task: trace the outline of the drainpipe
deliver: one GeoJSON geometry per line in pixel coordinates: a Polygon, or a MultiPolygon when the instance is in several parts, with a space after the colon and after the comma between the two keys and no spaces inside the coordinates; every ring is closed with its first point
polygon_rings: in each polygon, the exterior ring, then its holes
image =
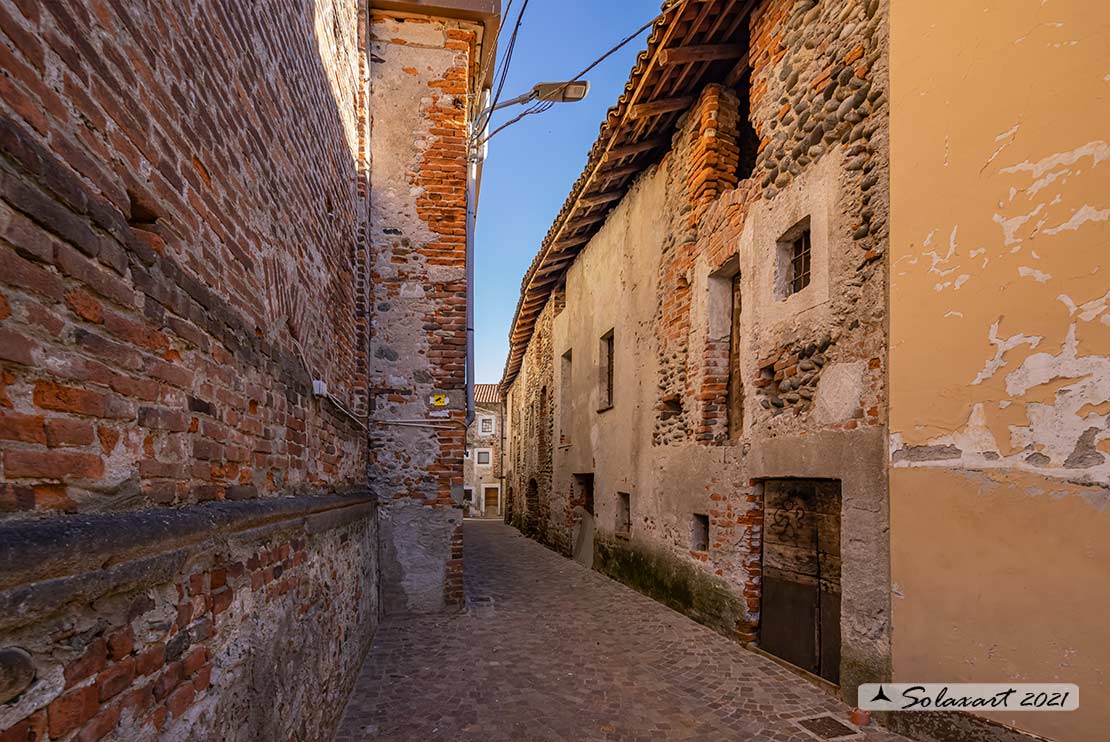
{"type": "MultiPolygon", "coordinates": [[[[482,165],[489,147],[484,141],[479,142],[477,133],[471,130],[467,150],[466,243],[465,247],[466,299],[466,415],[465,422],[468,427],[475,419],[474,400],[475,351],[474,332],[474,263],[476,216],[478,196],[478,184],[482,165]]],[[[482,93],[480,110],[471,128],[484,121],[484,126],[488,127],[488,117],[487,113],[491,91],[487,89],[482,93]]]]}
{"type": "Polygon", "coordinates": [[[466,303],[466,362],[465,366],[466,388],[466,413],[465,422],[468,427],[475,419],[474,402],[475,345],[474,338],[474,264],[477,178],[478,159],[476,153],[468,156],[467,170],[466,236],[465,259],[466,303]]]}

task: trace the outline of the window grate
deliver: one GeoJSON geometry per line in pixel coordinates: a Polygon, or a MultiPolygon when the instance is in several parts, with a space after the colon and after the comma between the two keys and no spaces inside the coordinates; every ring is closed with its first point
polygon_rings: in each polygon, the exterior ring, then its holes
{"type": "Polygon", "coordinates": [[[791,293],[798,293],[809,285],[811,277],[811,245],[810,232],[807,228],[793,242],[791,246],[791,280],[790,285],[791,293]]]}

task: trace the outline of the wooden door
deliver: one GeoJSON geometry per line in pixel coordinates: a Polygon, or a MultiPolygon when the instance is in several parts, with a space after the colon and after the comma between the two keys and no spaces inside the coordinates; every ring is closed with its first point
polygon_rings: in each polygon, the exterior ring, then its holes
{"type": "Polygon", "coordinates": [[[486,486],[484,492],[484,513],[485,517],[496,517],[498,511],[499,489],[496,487],[490,487],[486,486]]]}
{"type": "Polygon", "coordinates": [[[763,593],[760,638],[760,647],[797,666],[833,682],[839,682],[840,648],[840,482],[821,480],[772,480],[764,483],[763,593]]]}

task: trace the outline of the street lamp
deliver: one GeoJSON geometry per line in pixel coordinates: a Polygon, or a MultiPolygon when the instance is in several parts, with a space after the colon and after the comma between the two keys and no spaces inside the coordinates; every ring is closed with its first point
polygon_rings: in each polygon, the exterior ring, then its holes
{"type": "Polygon", "coordinates": [[[585,98],[589,90],[589,82],[576,79],[564,82],[539,83],[526,93],[496,105],[489,105],[489,90],[485,92],[482,111],[475,117],[468,150],[465,267],[466,285],[466,356],[465,367],[466,389],[466,425],[470,424],[474,418],[474,272],[474,236],[476,213],[478,170],[485,157],[488,140],[499,131],[523,117],[527,112],[503,125],[490,134],[486,133],[490,117],[494,111],[513,105],[535,102],[546,103],[578,102],[585,98]]]}
{"type": "Polygon", "coordinates": [[[529,92],[499,104],[492,108],[491,112],[512,105],[534,101],[557,102],[576,102],[585,98],[589,90],[589,81],[577,81],[546,83],[537,83],[529,92]]]}
{"type": "MultiPolygon", "coordinates": [[[[475,118],[473,138],[478,147],[483,147],[493,134],[485,134],[491,116],[493,112],[510,106],[534,102],[549,103],[568,103],[581,101],[587,96],[590,86],[589,82],[584,80],[572,80],[564,82],[548,82],[538,83],[529,91],[511,99],[491,106],[488,101],[489,91],[487,91],[483,109],[475,118]],[[480,138],[477,132],[482,132],[480,138]]],[[[494,134],[514,122],[511,121],[498,129],[494,134]]],[[[484,159],[484,152],[479,155],[479,159],[484,159]]]]}

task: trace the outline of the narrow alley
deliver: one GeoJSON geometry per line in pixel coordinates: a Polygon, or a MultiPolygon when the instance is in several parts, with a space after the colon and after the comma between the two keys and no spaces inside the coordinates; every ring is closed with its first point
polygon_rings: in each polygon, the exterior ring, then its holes
{"type": "MultiPolygon", "coordinates": [[[[353,692],[335,742],[362,740],[741,740],[813,741],[797,721],[827,715],[845,722],[849,707],[795,674],[646,597],[544,547],[497,521],[467,520],[464,527],[467,611],[453,615],[391,616],[383,621],[353,692]]],[[[835,739],[904,740],[873,725],[861,734],[843,728],[835,739]]],[[[831,728],[824,719],[814,730],[831,728]]]]}

